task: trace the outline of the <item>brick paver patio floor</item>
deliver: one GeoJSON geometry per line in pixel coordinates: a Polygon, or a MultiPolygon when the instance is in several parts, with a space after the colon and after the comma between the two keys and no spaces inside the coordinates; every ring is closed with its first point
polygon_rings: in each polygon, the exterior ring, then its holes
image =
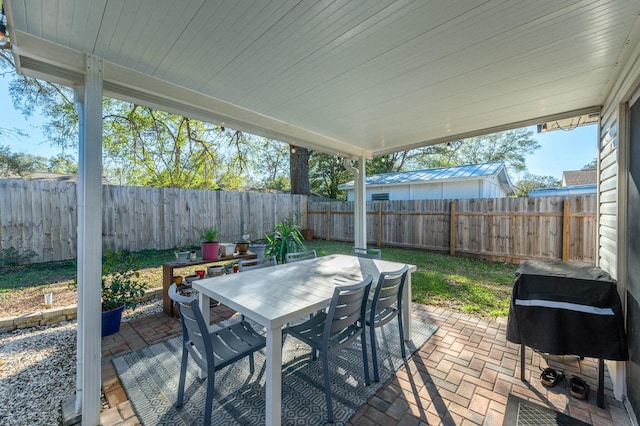
{"type": "MultiPolygon", "coordinates": [[[[596,406],[597,360],[587,358],[581,361],[573,356],[552,356],[526,351],[526,384],[520,380],[519,345],[508,343],[505,338],[506,320],[489,321],[460,313],[413,303],[413,315],[423,320],[440,326],[436,332],[351,420],[351,425],[502,425],[509,393],[551,408],[594,425],[632,425],[622,402],[614,400],[610,376],[605,375],[605,409],[596,406]],[[540,369],[549,366],[562,369],[567,377],[574,375],[582,377],[590,384],[592,391],[587,402],[570,396],[566,380],[552,388],[545,387],[539,382],[540,369]]],[[[101,425],[134,425],[139,423],[116,374],[111,361],[112,356],[179,335],[181,331],[179,320],[159,313],[121,324],[121,332],[103,339],[102,347],[103,357],[102,380],[103,391],[110,408],[104,410],[101,415],[101,425]]],[[[212,323],[231,317],[236,313],[221,305],[211,309],[212,323]]]]}

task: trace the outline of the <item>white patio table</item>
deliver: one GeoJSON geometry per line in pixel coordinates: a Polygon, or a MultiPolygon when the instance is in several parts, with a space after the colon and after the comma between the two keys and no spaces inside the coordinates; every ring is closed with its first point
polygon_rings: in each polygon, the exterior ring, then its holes
{"type": "MultiPolygon", "coordinates": [[[[335,287],[359,282],[371,273],[375,285],[380,273],[399,269],[405,264],[373,259],[363,258],[347,255],[330,255],[309,260],[248,271],[240,273],[194,281],[193,288],[199,291],[199,304],[207,324],[210,319],[210,298],[217,299],[223,304],[250,318],[266,328],[266,425],[281,425],[281,411],[282,327],[289,322],[299,319],[329,305],[335,287]]],[[[403,322],[406,340],[411,340],[411,273],[416,270],[415,265],[409,265],[409,272],[403,294],[403,322]]]]}

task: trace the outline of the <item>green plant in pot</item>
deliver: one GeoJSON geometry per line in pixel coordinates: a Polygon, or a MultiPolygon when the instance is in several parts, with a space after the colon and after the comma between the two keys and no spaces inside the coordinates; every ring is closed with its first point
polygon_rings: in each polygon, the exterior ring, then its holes
{"type": "Polygon", "coordinates": [[[279,263],[284,263],[285,259],[287,253],[297,252],[306,250],[303,242],[303,238],[299,227],[295,225],[292,219],[288,218],[279,222],[270,234],[265,234],[266,244],[267,244],[266,253],[267,256],[275,256],[279,263]]]}
{"type": "MultiPolygon", "coordinates": [[[[108,250],[103,257],[101,288],[102,322],[102,336],[108,336],[119,331],[122,313],[125,308],[135,309],[139,301],[145,294],[145,290],[148,285],[145,281],[141,280],[139,271],[140,267],[139,261],[129,252],[115,252],[108,250]]],[[[76,279],[71,284],[74,288],[78,288],[76,279]]]]}
{"type": "Polygon", "coordinates": [[[219,227],[206,227],[201,229],[200,230],[200,235],[201,245],[203,260],[218,260],[219,244],[217,239],[219,232],[219,227]]]}

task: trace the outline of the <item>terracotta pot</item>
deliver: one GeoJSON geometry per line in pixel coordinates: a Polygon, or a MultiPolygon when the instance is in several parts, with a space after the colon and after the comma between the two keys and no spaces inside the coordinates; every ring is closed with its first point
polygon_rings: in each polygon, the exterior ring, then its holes
{"type": "Polygon", "coordinates": [[[238,254],[246,254],[248,251],[249,247],[249,243],[247,242],[238,242],[240,243],[236,243],[236,247],[238,254]]]}
{"type": "Polygon", "coordinates": [[[313,238],[314,233],[313,229],[301,229],[301,233],[303,237],[306,241],[310,241],[314,239],[313,238]]]}

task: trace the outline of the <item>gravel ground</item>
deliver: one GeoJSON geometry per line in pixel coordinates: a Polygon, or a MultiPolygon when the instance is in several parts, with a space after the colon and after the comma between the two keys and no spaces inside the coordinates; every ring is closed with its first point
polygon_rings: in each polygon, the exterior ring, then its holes
{"type": "MultiPolygon", "coordinates": [[[[47,326],[18,330],[0,335],[0,425],[59,425],[61,420],[60,407],[63,399],[74,393],[76,373],[76,320],[47,326]]],[[[124,311],[123,322],[129,320],[161,311],[162,306],[161,298],[140,304],[134,311],[124,311]]]]}

